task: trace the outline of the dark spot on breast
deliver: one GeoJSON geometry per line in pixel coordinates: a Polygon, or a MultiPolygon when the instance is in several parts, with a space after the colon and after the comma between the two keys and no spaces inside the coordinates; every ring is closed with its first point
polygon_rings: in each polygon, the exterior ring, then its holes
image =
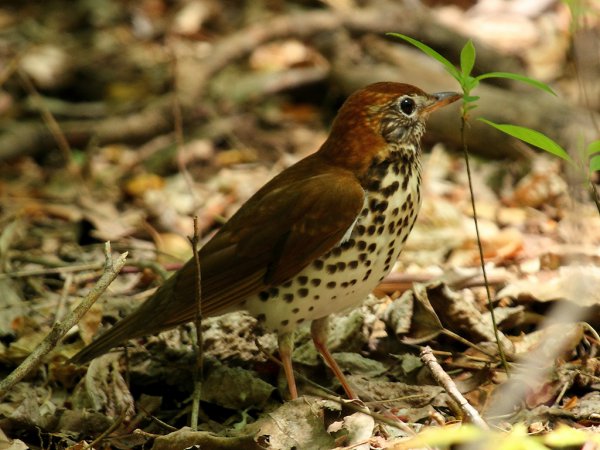
{"type": "Polygon", "coordinates": [[[363,235],[365,233],[366,229],[364,225],[357,225],[356,227],[356,231],[359,235],[363,235]]]}
{"type": "Polygon", "coordinates": [[[377,214],[373,220],[374,224],[383,224],[385,221],[385,216],[381,214],[377,214]]]}
{"type": "Polygon", "coordinates": [[[334,274],[336,272],[337,268],[338,267],[334,264],[328,264],[326,267],[327,272],[331,274],[334,274]]]}
{"type": "Polygon", "coordinates": [[[338,246],[338,247],[333,248],[331,252],[334,257],[339,257],[341,255],[342,251],[341,247],[338,246]]]}
{"type": "Polygon", "coordinates": [[[371,269],[369,269],[365,274],[365,275],[362,280],[363,281],[365,281],[370,277],[371,273],[371,269]]]}
{"type": "Polygon", "coordinates": [[[390,264],[386,264],[384,267],[383,271],[386,275],[389,272],[390,268],[390,264]]]}
{"type": "Polygon", "coordinates": [[[394,248],[395,244],[395,240],[391,240],[388,245],[389,248],[394,248]]]}
{"type": "Polygon", "coordinates": [[[358,256],[359,261],[364,262],[367,258],[367,253],[360,253],[358,256]]]}
{"type": "Polygon", "coordinates": [[[348,267],[352,269],[356,269],[358,265],[358,261],[354,260],[348,263],[348,267]]]}
{"type": "Polygon", "coordinates": [[[375,225],[370,225],[367,230],[367,231],[369,235],[373,235],[374,234],[376,229],[375,225]]]}
{"type": "Polygon", "coordinates": [[[374,243],[369,244],[367,248],[368,251],[370,252],[374,252],[377,248],[377,247],[376,243],[372,242],[374,243]]]}
{"type": "Polygon", "coordinates": [[[299,296],[303,298],[307,296],[309,292],[307,288],[299,288],[297,292],[299,296]]]}
{"type": "Polygon", "coordinates": [[[337,263],[337,268],[340,272],[341,271],[345,270],[346,266],[346,263],[341,261],[337,263]]]}
{"type": "Polygon", "coordinates": [[[300,276],[296,278],[298,279],[297,280],[300,285],[306,285],[306,284],[308,281],[308,277],[306,276],[300,276]]]}
{"type": "Polygon", "coordinates": [[[380,179],[374,178],[370,180],[369,180],[366,186],[366,189],[369,191],[378,191],[380,188],[380,179]]]}
{"type": "Polygon", "coordinates": [[[313,286],[318,287],[321,283],[321,279],[315,278],[314,277],[311,281],[311,283],[313,286]]]}
{"type": "Polygon", "coordinates": [[[372,263],[371,260],[366,260],[365,262],[365,266],[368,267],[370,267],[372,263]]]}
{"type": "Polygon", "coordinates": [[[266,315],[262,313],[261,313],[257,315],[256,318],[259,322],[262,322],[266,321],[266,315]]]}
{"type": "Polygon", "coordinates": [[[321,270],[323,268],[324,264],[322,260],[318,259],[313,262],[313,265],[317,270],[321,270]]]}
{"type": "Polygon", "coordinates": [[[311,305],[308,309],[309,313],[310,312],[314,310],[314,306],[311,305]]]}
{"type": "Polygon", "coordinates": [[[259,299],[262,301],[266,301],[270,298],[270,294],[269,293],[265,291],[261,291],[258,295],[259,299]]]}
{"type": "Polygon", "coordinates": [[[388,229],[389,233],[393,233],[395,230],[395,223],[392,221],[391,221],[388,226],[388,229]]]}
{"type": "MultiPolygon", "coordinates": [[[[350,286],[354,286],[357,282],[357,279],[353,279],[351,280],[350,280],[349,284],[350,286]]],[[[354,292],[353,290],[352,292],[354,292]]]]}
{"type": "Polygon", "coordinates": [[[398,215],[399,212],[399,208],[397,207],[392,210],[392,215],[394,216],[398,215]]]}
{"type": "Polygon", "coordinates": [[[364,241],[362,240],[357,243],[357,249],[360,251],[362,251],[366,249],[367,245],[368,244],[364,241]]]}
{"type": "Polygon", "coordinates": [[[320,295],[316,294],[318,295],[314,295],[313,298],[316,302],[317,301],[320,299],[320,295]]]}
{"type": "Polygon", "coordinates": [[[296,320],[296,323],[299,324],[303,323],[305,320],[304,318],[300,318],[296,320]]]}
{"type": "Polygon", "coordinates": [[[370,201],[369,205],[370,209],[373,213],[377,213],[378,212],[382,213],[387,209],[388,205],[388,204],[387,200],[385,200],[379,201],[375,198],[370,201]]]}
{"type": "Polygon", "coordinates": [[[369,211],[369,209],[368,208],[364,208],[361,212],[361,217],[362,215],[364,217],[368,215],[369,211]]]}
{"type": "Polygon", "coordinates": [[[285,327],[286,326],[289,324],[289,320],[285,319],[287,320],[282,320],[281,323],[281,325],[285,327]]]}
{"type": "Polygon", "coordinates": [[[299,308],[295,307],[297,308],[293,308],[292,311],[292,313],[296,314],[300,311],[299,308]]]}
{"type": "Polygon", "coordinates": [[[349,284],[350,283],[343,281],[345,282],[342,282],[340,286],[343,288],[347,288],[349,284]]]}
{"type": "Polygon", "coordinates": [[[340,245],[343,250],[347,250],[355,246],[356,243],[354,239],[348,239],[348,240],[344,242],[340,245]]]}
{"type": "Polygon", "coordinates": [[[294,298],[294,295],[290,293],[286,293],[288,294],[284,294],[283,299],[288,303],[289,303],[293,302],[294,298]]]}
{"type": "Polygon", "coordinates": [[[377,234],[380,235],[382,235],[385,229],[385,226],[384,225],[380,225],[377,230],[377,234]]]}
{"type": "Polygon", "coordinates": [[[398,181],[395,181],[386,187],[382,188],[381,192],[384,197],[389,197],[395,193],[398,189],[400,185],[398,181]]]}
{"type": "Polygon", "coordinates": [[[388,265],[392,262],[391,261],[392,255],[388,254],[387,259],[386,257],[385,264],[388,265]]]}
{"type": "Polygon", "coordinates": [[[402,189],[405,190],[407,189],[409,182],[410,178],[407,176],[405,176],[402,181],[402,189]]]}
{"type": "Polygon", "coordinates": [[[330,282],[328,282],[326,286],[328,287],[326,288],[332,289],[336,287],[336,282],[332,281],[330,282]]]}
{"type": "Polygon", "coordinates": [[[403,236],[402,239],[402,243],[405,243],[408,237],[408,234],[407,234],[403,236]]]}

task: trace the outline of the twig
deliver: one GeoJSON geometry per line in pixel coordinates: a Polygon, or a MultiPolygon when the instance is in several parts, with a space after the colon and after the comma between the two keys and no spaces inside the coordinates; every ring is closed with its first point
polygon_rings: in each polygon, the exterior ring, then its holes
{"type": "Polygon", "coordinates": [[[49,275],[76,272],[80,272],[92,270],[98,270],[102,268],[102,265],[98,263],[88,263],[84,264],[69,265],[60,267],[43,268],[17,271],[4,273],[0,273],[0,279],[7,278],[14,278],[49,275]]]}
{"type": "MultiPolygon", "coordinates": [[[[379,284],[376,289],[388,294],[396,292],[403,292],[412,288],[415,282],[421,283],[425,283],[441,278],[437,275],[424,272],[425,273],[412,273],[408,274],[402,273],[392,273],[385,277],[379,284]]],[[[450,287],[460,289],[483,286],[486,282],[478,274],[465,280],[455,283],[448,283],[450,287]]],[[[492,285],[505,284],[509,279],[503,274],[488,275],[488,282],[492,285]]]]}
{"type": "Polygon", "coordinates": [[[66,273],[64,279],[64,284],[61,293],[58,305],[56,309],[55,318],[55,323],[59,322],[63,319],[66,309],[66,303],[69,296],[69,291],[72,285],[74,276],[73,277],[73,273],[66,273]]]}
{"type": "Polygon", "coordinates": [[[17,71],[27,92],[31,96],[35,106],[39,111],[44,122],[45,122],[62,154],[68,169],[73,173],[79,175],[79,171],[74,162],[70,145],[63,131],[51,112],[46,106],[43,99],[38,92],[27,74],[20,70],[17,71]]]}
{"type": "Polygon", "coordinates": [[[202,389],[202,384],[204,379],[203,368],[203,345],[202,326],[201,289],[201,273],[200,260],[198,248],[198,244],[200,239],[200,234],[198,224],[198,217],[194,215],[194,235],[190,240],[193,250],[196,273],[195,279],[196,285],[195,295],[196,307],[195,327],[196,329],[196,344],[194,348],[196,358],[196,362],[193,373],[194,379],[194,387],[191,416],[191,428],[195,431],[197,431],[200,408],[200,401],[202,389]]]}
{"type": "Polygon", "coordinates": [[[12,387],[41,364],[43,357],[49,353],[66,334],[83,316],[114,280],[124,265],[127,257],[127,252],[121,254],[114,262],[112,256],[110,242],[105,243],[105,261],[104,272],[93,288],[78,306],[71,313],[66,316],[64,320],[55,322],[52,328],[48,334],[44,339],[34,350],[16,369],[0,382],[0,398],[4,396],[12,387]]]}
{"type": "Polygon", "coordinates": [[[408,425],[398,418],[394,416],[386,415],[372,411],[367,407],[362,404],[362,402],[355,400],[345,400],[338,396],[327,393],[321,386],[315,386],[308,380],[310,385],[309,389],[316,396],[338,403],[344,407],[370,416],[374,419],[380,422],[398,429],[402,430],[410,436],[414,436],[415,432],[408,425]]]}
{"type": "Polygon", "coordinates": [[[183,177],[190,193],[196,204],[198,204],[199,200],[194,189],[194,185],[193,180],[184,162],[185,143],[183,131],[183,120],[181,103],[179,99],[178,78],[178,61],[176,53],[170,45],[166,45],[171,58],[172,94],[172,107],[174,134],[177,148],[176,161],[179,171],[183,177]]]}
{"type": "Polygon", "coordinates": [[[84,446],[84,450],[93,449],[95,445],[101,441],[116,429],[124,420],[127,413],[127,408],[124,408],[123,410],[110,426],[90,443],[84,446]]]}
{"type": "Polygon", "coordinates": [[[457,403],[460,408],[473,424],[485,430],[489,429],[488,425],[481,417],[475,408],[471,406],[458,389],[456,385],[448,374],[443,369],[439,364],[434,356],[430,347],[426,346],[421,352],[420,356],[422,361],[428,368],[439,385],[444,388],[448,395],[457,403]]]}

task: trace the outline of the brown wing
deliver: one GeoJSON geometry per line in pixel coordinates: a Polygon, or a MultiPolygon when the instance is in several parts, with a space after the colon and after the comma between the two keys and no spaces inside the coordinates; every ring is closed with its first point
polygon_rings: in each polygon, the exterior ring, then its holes
{"type": "MultiPolygon", "coordinates": [[[[316,160],[309,157],[275,177],[249,200],[200,251],[202,310],[204,316],[217,315],[237,307],[242,300],[270,286],[277,285],[294,276],[315,259],[324,254],[338,244],[359,215],[364,202],[364,191],[352,173],[339,169],[315,166],[316,160]]],[[[196,313],[195,265],[192,259],[170,278],[136,311],[121,321],[74,357],[73,362],[82,363],[92,359],[128,339],[158,332],[194,320],[196,313]]]]}
{"type": "MultiPolygon", "coordinates": [[[[300,163],[282,177],[276,177],[244,205],[210,241],[200,250],[200,260],[202,271],[202,307],[204,315],[214,315],[235,307],[244,299],[263,290],[267,287],[277,285],[294,276],[311,262],[338,244],[359,215],[364,202],[364,191],[351,172],[326,170],[310,176],[304,176],[300,163]]],[[[184,288],[192,284],[193,270],[189,262],[175,289],[176,297],[185,296],[175,302],[188,305],[194,303],[192,292],[184,288]]],[[[174,324],[190,321],[194,314],[193,308],[184,307],[185,312],[172,318],[174,324]]]]}

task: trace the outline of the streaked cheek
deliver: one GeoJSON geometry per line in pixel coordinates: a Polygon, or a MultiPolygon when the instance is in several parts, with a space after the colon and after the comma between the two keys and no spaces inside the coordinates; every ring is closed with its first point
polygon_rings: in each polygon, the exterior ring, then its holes
{"type": "Polygon", "coordinates": [[[406,126],[402,125],[400,121],[395,118],[384,118],[381,122],[381,128],[380,130],[381,134],[386,141],[391,143],[398,142],[405,139],[408,129],[406,126]]]}

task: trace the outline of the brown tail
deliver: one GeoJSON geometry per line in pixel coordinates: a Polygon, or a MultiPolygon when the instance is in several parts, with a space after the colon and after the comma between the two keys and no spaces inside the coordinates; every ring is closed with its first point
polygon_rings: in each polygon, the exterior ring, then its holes
{"type": "MultiPolygon", "coordinates": [[[[173,309],[171,303],[174,296],[174,284],[177,277],[172,276],[147,300],[134,312],[120,321],[106,332],[71,358],[69,362],[76,364],[83,364],[105,353],[114,347],[130,339],[152,334],[168,329],[193,319],[184,317],[169,324],[165,325],[169,309],[173,309]]],[[[191,306],[194,302],[192,297],[191,306]]]]}
{"type": "Polygon", "coordinates": [[[137,336],[132,336],[132,329],[134,329],[137,318],[137,312],[120,321],[113,327],[80,351],[68,361],[74,364],[84,364],[107,352],[114,347],[137,336]]]}

